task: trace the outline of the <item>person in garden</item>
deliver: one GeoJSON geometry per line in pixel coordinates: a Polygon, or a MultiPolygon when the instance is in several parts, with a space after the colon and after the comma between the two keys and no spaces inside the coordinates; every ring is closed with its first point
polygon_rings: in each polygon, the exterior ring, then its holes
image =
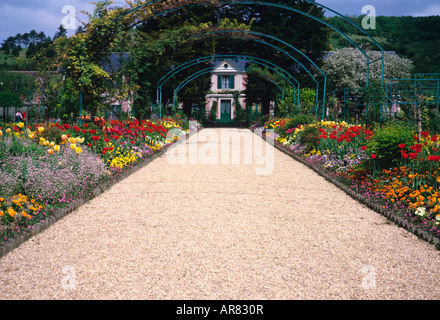
{"type": "Polygon", "coordinates": [[[20,110],[19,109],[15,115],[15,122],[22,122],[23,120],[23,116],[20,110]]]}

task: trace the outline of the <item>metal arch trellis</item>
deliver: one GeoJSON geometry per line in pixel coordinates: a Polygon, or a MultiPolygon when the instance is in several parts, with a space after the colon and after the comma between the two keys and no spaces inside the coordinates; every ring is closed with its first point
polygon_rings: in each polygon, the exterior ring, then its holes
{"type": "MultiPolygon", "coordinates": [[[[173,104],[176,105],[177,103],[177,96],[181,89],[185,86],[190,82],[194,80],[200,76],[207,74],[212,73],[212,72],[214,68],[210,67],[199,71],[193,74],[177,86],[173,94],[174,100],[173,104]]],[[[242,72],[253,71],[259,73],[260,75],[273,83],[280,91],[282,95],[283,98],[284,94],[284,90],[272,79],[268,77],[264,74],[254,70],[253,69],[248,67],[243,67],[245,68],[237,68],[238,71],[244,71],[242,72]]]]}
{"type": "Polygon", "coordinates": [[[287,74],[300,86],[299,82],[293,76],[283,69],[276,65],[266,60],[254,57],[247,56],[241,55],[216,55],[214,56],[207,56],[194,59],[183,64],[177,67],[168,73],[163,77],[159,81],[157,87],[157,101],[160,102],[162,101],[161,93],[161,89],[164,84],[172,77],[178,73],[192,66],[202,63],[217,60],[229,59],[240,60],[249,60],[268,67],[265,63],[269,63],[273,66],[268,68],[284,77],[289,81],[280,71],[275,68],[279,68],[287,74]]]}
{"type": "MultiPolygon", "coordinates": [[[[214,56],[210,56],[202,57],[192,60],[181,65],[174,69],[168,73],[158,82],[157,93],[157,102],[160,109],[162,105],[162,86],[172,77],[178,73],[194,65],[215,60],[229,59],[242,60],[248,60],[264,66],[279,74],[287,80],[293,87],[297,89],[296,97],[299,99],[299,94],[300,83],[288,72],[277,65],[273,63],[266,60],[260,58],[242,55],[218,55],[214,56]],[[296,82],[296,86],[291,81],[285,74],[289,75],[292,80],[296,82]],[[280,70],[284,72],[278,71],[280,70]]],[[[212,71],[212,68],[206,68],[208,69],[212,71]]]]}
{"type": "Polygon", "coordinates": [[[318,65],[306,55],[298,49],[290,44],[282,40],[272,36],[258,32],[249,31],[243,30],[220,30],[216,31],[209,31],[203,34],[197,34],[192,37],[195,37],[206,34],[210,34],[241,33],[254,35],[269,38],[287,46],[292,49],[310,62],[319,72],[323,76],[323,80],[319,81],[316,78],[310,71],[306,66],[297,59],[281,48],[267,42],[262,41],[258,39],[240,38],[246,40],[250,40],[258,42],[271,47],[281,52],[293,60],[305,70],[310,76],[316,84],[316,105],[317,109],[320,101],[319,96],[319,86],[321,81],[325,82],[324,83],[323,88],[323,92],[321,101],[323,106],[325,106],[326,86],[327,81],[327,77],[318,65]]]}
{"type": "MultiPolygon", "coordinates": [[[[202,35],[209,34],[236,32],[243,33],[247,33],[260,36],[268,37],[284,44],[299,53],[304,57],[320,72],[323,77],[324,84],[323,89],[322,99],[322,103],[323,109],[325,105],[326,83],[326,76],[313,60],[312,61],[309,57],[293,46],[281,40],[271,36],[256,32],[236,30],[230,30],[226,31],[222,30],[223,31],[210,31],[203,34],[197,34],[193,36],[193,38],[198,37],[202,35]]],[[[320,92],[319,89],[320,81],[317,80],[315,76],[311,73],[309,69],[307,68],[297,59],[284,50],[278,47],[266,42],[257,39],[253,39],[243,38],[246,40],[251,40],[270,46],[275,49],[281,52],[289,57],[301,66],[311,77],[316,84],[316,110],[318,110],[319,101],[319,96],[320,92]]],[[[173,71],[170,71],[159,81],[158,86],[165,77],[169,75],[173,71]]],[[[157,103],[161,103],[161,99],[157,99],[157,103]]]]}
{"type": "MultiPolygon", "coordinates": [[[[188,77],[177,86],[174,91],[174,97],[177,97],[177,95],[180,91],[184,87],[190,82],[202,75],[206,74],[211,73],[214,68],[215,67],[209,67],[199,71],[193,74],[188,77]]],[[[261,75],[278,87],[278,88],[282,93],[284,96],[284,92],[282,88],[272,79],[263,74],[258,72],[261,75]]],[[[251,71],[256,71],[251,68],[247,67],[243,67],[245,68],[236,68],[236,70],[241,71],[246,71],[250,70],[251,71]]],[[[299,88],[300,87],[295,87],[293,83],[291,83],[295,88],[299,88]]]]}
{"type": "MultiPolygon", "coordinates": [[[[353,26],[365,36],[370,39],[373,44],[381,51],[381,58],[371,61],[366,51],[361,48],[356,42],[338,28],[330,24],[329,22],[322,19],[302,10],[289,6],[277,3],[273,3],[264,1],[248,0],[220,0],[218,1],[193,1],[197,3],[181,5],[183,6],[166,10],[163,12],[153,15],[152,18],[160,16],[173,11],[178,10],[184,7],[198,5],[212,5],[213,3],[217,3],[221,5],[228,4],[236,4],[259,5],[274,7],[298,13],[321,23],[332,29],[338,33],[351,43],[352,45],[364,55],[367,60],[367,67],[366,84],[369,85],[370,64],[381,60],[381,82],[383,85],[384,79],[384,59],[385,51],[381,45],[364,29],[348,18],[340,13],[332,9],[313,0],[302,0],[304,1],[331,12],[353,26]]],[[[124,14],[127,15],[157,3],[163,2],[163,0],[154,0],[140,5],[129,10],[124,14]]]]}
{"type": "MultiPolygon", "coordinates": [[[[318,17],[311,15],[310,12],[306,12],[296,8],[281,4],[262,1],[237,0],[233,1],[217,1],[217,4],[238,4],[259,5],[275,7],[281,8],[281,9],[295,12],[317,21],[334,30],[347,40],[367,58],[367,67],[366,84],[369,85],[370,64],[381,60],[381,83],[383,86],[384,78],[384,57],[385,51],[370,34],[354,22],[338,12],[313,0],[302,0],[304,1],[321,8],[329,11],[349,23],[361,32],[372,41],[372,43],[380,49],[382,55],[381,58],[371,61],[367,53],[346,34],[326,21],[318,17]]],[[[119,19],[156,3],[162,2],[164,0],[153,0],[133,8],[129,8],[120,16],[113,20],[116,21],[119,19]]],[[[197,3],[189,4],[185,4],[180,7],[166,10],[158,14],[154,14],[148,18],[153,18],[181,8],[193,5],[211,5],[216,2],[216,1],[194,1],[197,3]]],[[[142,21],[137,21],[126,28],[129,29],[144,21],[148,20],[145,17],[142,21]]],[[[80,100],[80,107],[82,112],[82,93],[81,91],[80,100]]],[[[85,46],[91,38],[89,38],[84,45],[85,46]]],[[[82,58],[81,60],[81,66],[82,64],[82,58]]]]}
{"type": "MultiPolygon", "coordinates": [[[[315,62],[309,58],[309,57],[293,46],[275,37],[265,34],[257,32],[248,31],[240,30],[222,30],[220,31],[209,31],[203,34],[197,34],[192,37],[196,37],[207,34],[226,33],[246,33],[263,37],[266,37],[277,41],[285,45],[299,53],[305,58],[320,72],[323,77],[324,81],[323,97],[322,99],[323,113],[322,117],[324,118],[325,107],[326,81],[326,76],[315,62]]],[[[320,81],[318,81],[312,73],[297,59],[284,50],[269,43],[261,41],[257,39],[253,39],[243,38],[246,40],[253,40],[270,46],[279,51],[280,51],[288,56],[300,65],[311,77],[315,81],[316,85],[316,117],[318,113],[319,103],[319,87],[320,81]]],[[[170,77],[174,75],[173,72],[178,72],[174,69],[165,75],[158,83],[158,87],[157,102],[160,107],[162,103],[161,93],[162,82],[167,76],[170,77]]],[[[300,96],[300,92],[298,92],[297,97],[298,101],[300,96]]],[[[196,59],[192,61],[199,61],[196,59]]],[[[297,104],[299,107],[299,100],[297,104]]]]}
{"type": "MultiPolygon", "coordinates": [[[[436,118],[439,119],[440,107],[440,73],[416,73],[413,79],[388,79],[386,85],[386,101],[387,111],[389,111],[391,118],[394,118],[396,112],[400,107],[402,105],[417,105],[421,102],[420,99],[421,95],[431,99],[425,103],[428,105],[436,105],[436,109],[437,113],[436,118]]],[[[409,118],[411,117],[409,113],[409,118]]]]}

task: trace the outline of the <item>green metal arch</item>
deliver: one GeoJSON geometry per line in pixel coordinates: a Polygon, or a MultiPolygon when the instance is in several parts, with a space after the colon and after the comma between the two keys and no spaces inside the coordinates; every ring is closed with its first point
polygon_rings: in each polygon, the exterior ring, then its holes
{"type": "MultiPolygon", "coordinates": [[[[205,33],[195,35],[191,38],[195,38],[207,34],[214,34],[218,33],[222,34],[227,33],[247,33],[255,35],[269,38],[279,42],[285,45],[299,53],[305,58],[320,72],[324,79],[323,94],[322,103],[323,107],[325,106],[326,84],[327,78],[325,74],[314,61],[295,47],[284,41],[273,36],[257,32],[240,30],[224,30],[220,31],[209,31],[205,33]]],[[[275,49],[280,51],[288,56],[302,67],[311,77],[315,81],[316,85],[316,105],[319,106],[319,81],[316,80],[315,76],[311,73],[309,69],[304,66],[299,60],[292,56],[287,52],[279,47],[275,46],[272,44],[256,39],[252,39],[244,38],[244,40],[251,40],[270,46],[275,49]]],[[[160,84],[164,78],[169,75],[173,71],[169,71],[163,78],[159,80],[158,84],[161,88],[160,84]]],[[[157,102],[161,104],[161,99],[157,102]]],[[[174,74],[170,76],[171,78],[174,74]]]]}
{"type": "MultiPolygon", "coordinates": [[[[295,12],[317,21],[334,30],[346,39],[366,57],[367,61],[367,67],[366,84],[369,85],[369,72],[370,64],[379,60],[382,62],[381,77],[381,82],[383,85],[384,79],[384,57],[385,51],[369,33],[352,21],[343,15],[336,11],[313,0],[302,0],[304,1],[317,6],[323,9],[328,10],[349,23],[364,34],[366,36],[379,48],[382,53],[382,58],[371,62],[369,57],[364,50],[357,45],[350,37],[340,30],[322,19],[318,17],[311,15],[310,12],[306,12],[289,6],[280,4],[261,1],[236,0],[234,1],[218,1],[219,4],[237,4],[260,5],[275,7],[295,12]]],[[[116,21],[123,17],[154,4],[163,1],[161,0],[155,0],[140,5],[134,8],[130,8],[121,16],[113,20],[116,21]]],[[[152,18],[177,10],[175,7],[174,9],[170,9],[158,14],[153,15],[152,18]]],[[[186,4],[177,9],[193,5],[204,5],[201,3],[197,3],[195,4],[186,4]]],[[[126,29],[135,27],[138,24],[142,22],[140,20],[132,25],[126,27],[128,28],[126,29]]],[[[206,1],[205,5],[212,4],[212,1],[206,1]]],[[[82,93],[81,95],[80,103],[82,108],[82,93]]],[[[89,38],[84,45],[85,47],[91,38],[89,38]]]]}
{"type": "MultiPolygon", "coordinates": [[[[210,67],[199,71],[193,74],[188,77],[178,85],[174,91],[176,95],[180,90],[190,82],[202,75],[206,74],[211,73],[214,68],[210,67]]],[[[282,93],[283,97],[284,95],[284,90],[274,81],[263,74],[259,73],[261,75],[278,87],[278,88],[282,93]]],[[[242,71],[246,71],[248,70],[256,72],[256,71],[251,68],[237,68],[237,70],[242,71]]],[[[299,87],[294,87],[297,88],[299,87]]]]}
{"type": "MultiPolygon", "coordinates": [[[[191,75],[184,80],[180,85],[176,87],[175,92],[177,93],[187,84],[191,81],[200,76],[203,74],[206,74],[210,72],[214,69],[214,67],[210,67],[205,69],[197,71],[197,72],[191,75]],[[193,76],[198,75],[195,77],[193,76]]],[[[259,74],[263,76],[268,80],[275,84],[280,90],[283,94],[284,97],[284,92],[280,86],[274,81],[263,74],[259,72],[259,74]]],[[[237,68],[237,70],[241,71],[245,71],[250,70],[256,72],[256,71],[251,68],[247,67],[243,68],[237,68]]],[[[293,87],[299,89],[300,84],[297,81],[297,87],[287,79],[293,87]]]]}
{"type": "Polygon", "coordinates": [[[173,76],[191,66],[202,63],[208,61],[214,60],[231,59],[247,60],[252,61],[265,66],[284,77],[292,86],[294,86],[292,82],[285,76],[279,71],[275,68],[278,68],[291,77],[297,84],[298,88],[301,87],[299,83],[292,75],[282,68],[275,64],[266,60],[256,57],[247,56],[243,55],[217,55],[215,56],[207,56],[195,59],[192,60],[181,65],[169,72],[163,77],[159,81],[157,87],[157,103],[160,104],[162,103],[161,90],[162,86],[173,76]],[[272,65],[267,67],[267,64],[272,65]]]}
{"type": "MultiPolygon", "coordinates": [[[[193,74],[186,79],[181,83],[179,85],[174,91],[174,104],[175,104],[177,100],[177,96],[180,90],[190,82],[203,75],[211,73],[214,68],[212,66],[211,68],[207,68],[199,71],[193,74]]],[[[283,97],[284,97],[284,92],[280,86],[275,82],[271,79],[267,77],[263,74],[259,74],[265,77],[274,84],[276,85],[281,92],[283,97]]],[[[254,71],[250,68],[238,68],[237,70],[241,71],[245,71],[249,70],[254,71]]],[[[297,97],[299,100],[299,97],[297,93],[297,97]]],[[[160,117],[161,115],[161,110],[159,115],[160,117]]],[[[299,92],[299,86],[297,89],[299,92]]]]}
{"type": "MultiPolygon", "coordinates": [[[[270,35],[258,32],[253,31],[241,30],[221,30],[217,31],[211,31],[207,32],[207,34],[226,33],[239,33],[250,34],[267,38],[274,40],[282,44],[287,46],[291,49],[298,53],[303,57],[309,61],[325,78],[326,76],[325,74],[322,70],[313,60],[294,46],[280,39],[270,35]]],[[[303,64],[299,64],[313,77],[314,77],[309,71],[303,64]]],[[[281,51],[281,49],[270,44],[264,42],[264,44],[267,44],[271,46],[276,49],[281,51]]],[[[195,37],[199,36],[204,34],[197,34],[193,37],[195,37]]],[[[282,49],[283,53],[287,53],[283,50],[282,49]]],[[[256,40],[254,39],[249,39],[252,40],[256,40]]],[[[294,60],[298,62],[296,59],[294,60]]]]}
{"type": "MultiPolygon", "coordinates": [[[[200,76],[211,73],[214,68],[210,67],[199,71],[193,74],[179,84],[174,91],[174,97],[176,98],[180,90],[190,82],[194,80],[200,76]]],[[[237,68],[237,70],[242,71],[248,71],[248,70],[259,73],[260,75],[273,83],[280,91],[282,95],[282,101],[284,98],[284,90],[272,79],[271,79],[264,74],[254,70],[251,68],[246,67],[244,68],[237,68]]]]}
{"type": "MultiPolygon", "coordinates": [[[[326,21],[307,12],[301,10],[293,7],[281,4],[255,0],[221,0],[217,2],[222,5],[227,4],[236,4],[259,5],[274,7],[298,13],[321,23],[334,30],[346,39],[367,58],[367,72],[366,79],[367,87],[369,84],[369,68],[370,64],[382,59],[381,83],[383,84],[384,78],[384,56],[385,52],[381,45],[367,32],[350,19],[336,11],[313,0],[302,0],[304,1],[317,6],[323,9],[328,10],[349,23],[364,34],[367,37],[379,48],[382,54],[382,58],[371,62],[367,53],[352,39],[346,34],[336,27],[326,21]]],[[[125,15],[130,14],[147,7],[164,0],[155,0],[143,4],[126,12],[125,15]]],[[[158,17],[167,13],[178,10],[184,7],[190,6],[203,5],[202,3],[196,3],[194,4],[186,4],[176,8],[170,9],[152,16],[153,17],[158,17]]],[[[206,1],[204,5],[212,5],[213,1],[206,1]]],[[[135,27],[139,22],[130,27],[135,27]]]]}
{"type": "MultiPolygon", "coordinates": [[[[323,71],[318,67],[314,61],[310,59],[310,58],[295,47],[275,37],[265,34],[256,32],[239,30],[230,30],[226,31],[210,31],[205,34],[225,33],[229,33],[233,32],[254,34],[255,35],[264,36],[277,41],[288,46],[290,48],[301,54],[305,58],[320,72],[323,77],[324,85],[323,84],[322,104],[323,108],[325,106],[327,77],[323,71]]],[[[281,48],[267,42],[256,39],[241,38],[244,40],[250,40],[258,42],[271,47],[281,52],[293,60],[303,68],[310,76],[316,84],[316,106],[318,106],[320,101],[319,96],[320,93],[319,88],[320,81],[317,80],[315,76],[311,73],[309,69],[304,66],[300,61],[281,48]]],[[[195,37],[199,36],[204,34],[197,34],[193,36],[195,37]]]]}

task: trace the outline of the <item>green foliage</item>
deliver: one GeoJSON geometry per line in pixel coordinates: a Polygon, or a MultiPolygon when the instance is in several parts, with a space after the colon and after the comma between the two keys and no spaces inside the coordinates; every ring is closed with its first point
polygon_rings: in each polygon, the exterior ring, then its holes
{"type": "Polygon", "coordinates": [[[247,119],[247,114],[246,109],[244,109],[240,102],[239,97],[241,92],[239,91],[234,91],[233,94],[234,103],[235,107],[235,120],[238,121],[246,121],[247,119]]]}
{"type": "Polygon", "coordinates": [[[294,116],[288,121],[284,127],[285,130],[294,129],[292,128],[297,128],[301,125],[307,125],[313,123],[315,120],[314,116],[309,114],[300,114],[294,116]]]}
{"type": "Polygon", "coordinates": [[[301,108],[304,113],[308,113],[312,111],[312,107],[317,104],[316,103],[316,91],[315,89],[307,88],[302,88],[300,91],[300,102],[301,108]]]}
{"type": "Polygon", "coordinates": [[[3,107],[14,107],[18,108],[22,107],[23,102],[22,101],[20,97],[17,93],[7,92],[0,92],[0,106],[3,107]]]}
{"type": "Polygon", "coordinates": [[[34,83],[35,79],[31,76],[26,74],[14,72],[0,72],[0,91],[17,93],[18,94],[27,95],[29,91],[34,88],[34,83]]]}
{"type": "Polygon", "coordinates": [[[303,129],[305,130],[300,131],[299,139],[299,143],[306,146],[304,152],[307,153],[314,149],[318,147],[317,141],[318,143],[319,137],[321,133],[318,128],[319,127],[311,126],[307,126],[303,129]]]}
{"type": "Polygon", "coordinates": [[[373,137],[370,141],[368,147],[371,153],[377,154],[377,159],[376,161],[379,169],[389,169],[394,167],[399,164],[401,157],[399,144],[404,144],[408,146],[412,145],[414,141],[413,138],[413,132],[411,128],[404,123],[395,121],[381,127],[375,128],[373,137]]]}
{"type": "Polygon", "coordinates": [[[214,101],[209,113],[209,120],[214,121],[216,120],[217,108],[217,101],[214,101]]]}
{"type": "MultiPolygon", "coordinates": [[[[376,29],[367,30],[383,47],[387,51],[395,51],[399,55],[408,58],[414,62],[414,73],[440,73],[440,16],[417,17],[407,16],[401,17],[393,16],[378,16],[376,19],[376,29]]],[[[371,40],[361,36],[361,32],[345,22],[339,17],[332,17],[329,22],[348,35],[358,37],[360,42],[371,42],[371,40]]],[[[332,43],[335,49],[341,49],[347,45],[339,34],[332,35],[332,43]],[[342,39],[342,43],[337,42],[342,39]]],[[[350,17],[357,25],[361,25],[363,16],[350,17]]]]}

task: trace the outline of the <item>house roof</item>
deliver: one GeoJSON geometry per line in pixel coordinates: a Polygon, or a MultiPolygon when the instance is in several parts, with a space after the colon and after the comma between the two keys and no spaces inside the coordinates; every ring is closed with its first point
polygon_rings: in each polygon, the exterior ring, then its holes
{"type": "Polygon", "coordinates": [[[248,61],[247,60],[239,59],[234,60],[232,59],[226,59],[224,60],[218,60],[213,62],[214,72],[219,72],[244,71],[244,67],[245,68],[248,61]]]}

